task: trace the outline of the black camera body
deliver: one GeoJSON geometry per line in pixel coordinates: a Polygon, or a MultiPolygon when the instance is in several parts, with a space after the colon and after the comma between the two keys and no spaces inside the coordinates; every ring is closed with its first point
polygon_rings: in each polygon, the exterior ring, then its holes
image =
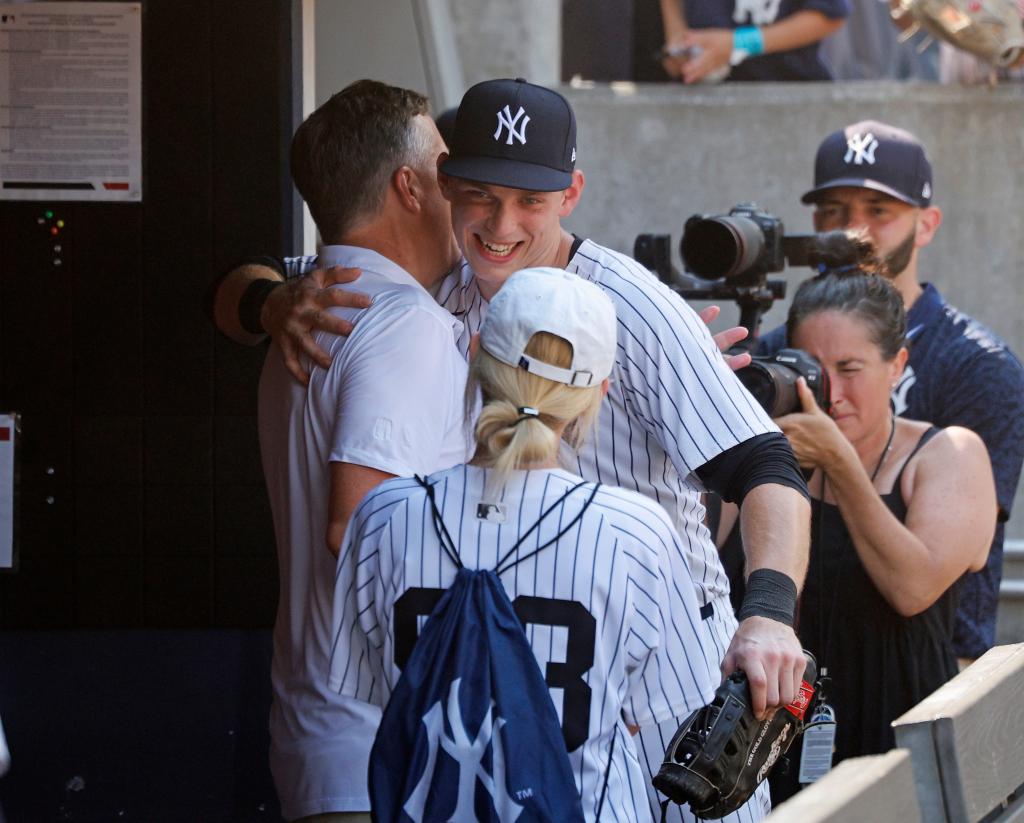
{"type": "Polygon", "coordinates": [[[796,382],[799,377],[804,377],[819,407],[827,413],[830,408],[830,387],[828,375],[814,357],[803,350],[784,348],[770,356],[753,358],[752,363],[736,372],[737,378],[772,418],[800,411],[802,407],[797,391],[796,382]]]}
{"type": "Polygon", "coordinates": [[[737,286],[754,286],[759,284],[767,273],[783,271],[787,262],[783,242],[786,234],[782,220],[758,208],[755,203],[747,202],[734,206],[727,215],[694,215],[686,221],[680,245],[680,254],[688,271],[704,279],[724,278],[737,286]]]}

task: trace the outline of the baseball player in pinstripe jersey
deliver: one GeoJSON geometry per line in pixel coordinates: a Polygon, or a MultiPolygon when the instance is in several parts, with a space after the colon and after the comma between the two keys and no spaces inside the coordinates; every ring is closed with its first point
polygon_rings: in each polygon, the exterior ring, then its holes
{"type": "MultiPolygon", "coordinates": [[[[683,716],[711,701],[717,680],[699,660],[711,652],[690,574],[672,562],[683,552],[681,539],[663,508],[636,492],[590,483],[559,467],[559,445],[566,430],[578,442],[594,424],[616,359],[616,310],[600,288],[555,268],[516,272],[492,303],[471,362],[471,389],[481,391],[485,404],[476,424],[477,450],[471,463],[429,475],[433,498],[463,566],[474,570],[496,568],[503,557],[522,561],[499,575],[551,690],[587,821],[650,819],[644,776],[629,728],[683,716]]],[[[414,478],[386,481],[362,500],[345,538],[338,568],[347,580],[335,590],[335,651],[331,663],[331,686],[344,695],[385,706],[399,676],[401,648],[412,645],[417,620],[432,610],[432,600],[454,582],[458,568],[445,554],[433,522],[431,498],[414,478]]],[[[469,749],[456,757],[460,770],[486,771],[469,749]]],[[[425,817],[440,819],[452,810],[427,807],[425,817]]]]}
{"type": "MultiPolygon", "coordinates": [[[[743,669],[750,679],[756,712],[788,703],[795,695],[805,662],[792,626],[796,595],[806,568],[809,511],[804,483],[786,440],[733,376],[700,319],[689,306],[632,259],[564,231],[559,222],[576,208],[584,186],[583,174],[575,168],[575,118],[567,101],[555,92],[520,81],[490,81],[469,89],[460,107],[450,154],[439,159],[439,181],[451,204],[456,238],[466,260],[441,283],[435,298],[463,321],[462,350],[480,326],[490,300],[514,271],[531,265],[560,267],[598,284],[615,303],[618,315],[617,353],[611,389],[600,413],[599,436],[573,459],[576,470],[584,477],[642,492],[665,508],[684,541],[676,565],[692,574],[715,654],[707,663],[713,671],[743,669]],[[748,591],[737,625],[727,598],[728,584],[704,523],[700,493],[707,488],[740,503],[747,555],[748,591]]],[[[641,730],[640,749],[655,774],[674,723],[641,730]]],[[[757,795],[733,819],[748,821],[763,815],[757,795]]],[[[309,270],[315,262],[305,257],[291,262],[309,270]]]]}
{"type": "MultiPolygon", "coordinates": [[[[631,258],[569,234],[559,224],[578,204],[585,180],[575,167],[575,119],[568,102],[554,91],[518,81],[488,81],[469,89],[459,108],[450,155],[439,160],[439,183],[452,205],[453,228],[467,264],[443,282],[437,299],[465,324],[460,347],[479,329],[489,303],[512,272],[529,264],[561,267],[599,285],[613,301],[618,315],[616,361],[609,392],[601,410],[597,438],[582,448],[573,463],[580,476],[640,492],[664,506],[682,538],[682,551],[674,556],[677,578],[690,571],[713,644],[712,671],[743,669],[751,680],[756,710],[793,699],[805,662],[792,626],[796,594],[806,566],[809,513],[804,482],[784,437],[739,383],[716,348],[705,325],[685,303],[631,258]],[[700,494],[707,487],[741,503],[741,516],[753,543],[746,560],[759,591],[743,606],[740,629],[727,598],[728,584],[704,522],[700,494]]],[[[675,723],[641,729],[639,746],[652,774],[657,772],[675,723]]],[[[732,817],[743,822],[761,817],[768,803],[763,790],[732,817]]],[[[651,788],[652,810],[658,800],[651,788]]]]}

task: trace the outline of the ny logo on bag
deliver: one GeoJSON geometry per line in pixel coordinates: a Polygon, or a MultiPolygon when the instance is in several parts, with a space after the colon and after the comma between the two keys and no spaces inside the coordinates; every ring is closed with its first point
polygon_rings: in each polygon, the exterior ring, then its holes
{"type": "Polygon", "coordinates": [[[525,113],[524,109],[520,106],[516,115],[512,116],[508,104],[497,113],[498,123],[494,138],[499,141],[503,127],[507,130],[506,145],[512,145],[515,138],[524,146],[526,142],[525,129],[531,118],[525,113]],[[517,131],[516,126],[521,117],[522,122],[517,131]]]}
{"type": "Polygon", "coordinates": [[[452,733],[450,737],[445,733],[445,711],[440,700],[432,706],[422,720],[428,735],[428,757],[422,776],[403,808],[412,820],[421,823],[437,764],[438,745],[457,763],[459,771],[456,806],[448,820],[475,820],[474,801],[477,779],[491,796],[496,814],[501,823],[514,823],[524,808],[513,800],[506,787],[505,755],[500,732],[506,721],[495,716],[493,700],[484,717],[475,739],[471,740],[462,719],[459,698],[460,677],[452,681],[447,700],[447,719],[452,733]],[[488,746],[491,746],[492,774],[486,774],[482,761],[488,746]]]}
{"type": "Polygon", "coordinates": [[[853,163],[857,165],[862,165],[866,162],[871,165],[875,165],[875,158],[874,153],[879,144],[877,140],[871,132],[851,136],[847,141],[847,151],[843,160],[848,164],[853,163]]]}

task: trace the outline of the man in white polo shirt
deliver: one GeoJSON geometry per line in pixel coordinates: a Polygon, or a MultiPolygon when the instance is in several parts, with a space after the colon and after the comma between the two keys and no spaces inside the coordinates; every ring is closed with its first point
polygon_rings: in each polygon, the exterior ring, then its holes
{"type": "Polygon", "coordinates": [[[467,366],[453,343],[462,325],[424,290],[449,270],[459,254],[453,243],[448,205],[437,188],[435,157],[445,148],[420,94],[369,81],[359,81],[335,95],[300,126],[291,144],[294,182],[310,208],[322,237],[320,264],[357,267],[363,272],[354,287],[373,298],[370,308],[329,310],[356,327],[347,338],[320,331],[317,342],[334,357],[328,368],[313,367],[307,387],[293,380],[277,346],[270,347],[259,385],[259,430],[263,464],[273,516],[280,568],[280,594],[272,662],[271,767],[284,815],[289,820],[368,820],[367,757],[380,716],[377,707],[336,694],[327,687],[326,672],[331,649],[331,609],[335,584],[335,557],[349,517],[365,493],[389,476],[433,473],[470,457],[461,406],[467,366]]]}

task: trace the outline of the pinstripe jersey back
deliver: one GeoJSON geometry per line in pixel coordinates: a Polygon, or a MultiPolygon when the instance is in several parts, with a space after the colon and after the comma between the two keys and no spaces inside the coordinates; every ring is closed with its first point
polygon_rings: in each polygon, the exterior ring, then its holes
{"type": "MultiPolygon", "coordinates": [[[[644,773],[624,723],[649,725],[688,713],[712,700],[714,688],[706,655],[713,656],[682,554],[682,544],[664,511],[647,499],[621,489],[602,487],[581,519],[555,543],[500,576],[551,690],[588,820],[593,820],[607,772],[608,782],[601,818],[608,820],[649,820],[644,773]]],[[[343,694],[383,706],[401,672],[395,660],[402,658],[440,593],[453,582],[457,569],[440,548],[425,491],[411,479],[393,479],[370,493],[354,514],[339,561],[334,613],[335,636],[329,685],[343,694]]],[[[493,568],[547,509],[558,503],[517,551],[524,556],[556,536],[579,511],[593,487],[586,487],[557,503],[580,479],[560,469],[513,472],[505,486],[484,501],[488,472],[480,467],[461,466],[430,476],[439,510],[467,568],[493,568]]]]}

